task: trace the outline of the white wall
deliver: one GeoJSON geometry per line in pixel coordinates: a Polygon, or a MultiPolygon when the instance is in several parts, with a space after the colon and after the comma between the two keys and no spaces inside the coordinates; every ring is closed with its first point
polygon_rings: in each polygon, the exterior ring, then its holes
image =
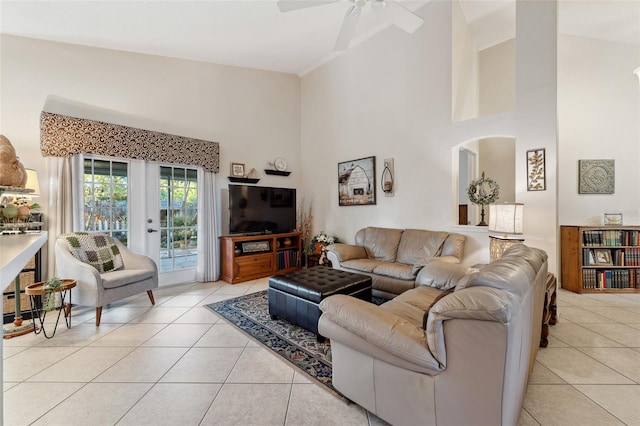
{"type": "MultiPolygon", "coordinates": [[[[550,254],[551,270],[555,270],[555,172],[549,171],[549,190],[535,197],[527,197],[524,156],[533,144],[547,147],[548,151],[555,152],[555,78],[548,80],[549,72],[555,73],[555,45],[556,11],[554,2],[536,2],[519,15],[532,21],[519,36],[517,65],[531,67],[525,74],[529,81],[518,81],[520,111],[513,111],[451,124],[452,72],[452,7],[450,2],[431,2],[417,11],[426,21],[412,36],[391,27],[302,78],[302,166],[306,171],[304,181],[305,194],[312,195],[314,204],[314,231],[323,229],[351,242],[357,230],[366,225],[406,228],[440,229],[466,233],[468,238],[464,261],[468,264],[488,261],[488,235],[485,228],[454,226],[456,202],[453,196],[457,183],[452,180],[452,148],[457,144],[485,137],[502,136],[517,137],[516,156],[524,158],[516,162],[516,174],[523,177],[516,180],[516,201],[541,205],[525,218],[526,238],[531,234],[531,245],[545,249],[550,254]],[[376,154],[379,169],[382,158],[395,157],[396,184],[395,197],[379,197],[377,206],[338,207],[336,167],[338,162],[376,154]],[[553,35],[543,37],[528,31],[533,27],[553,35]],[[519,136],[527,133],[543,137],[528,138],[519,136]],[[541,99],[545,110],[538,110],[541,99]],[[546,131],[543,136],[536,128],[546,131]],[[543,52],[542,58],[534,52],[543,52]]],[[[552,154],[550,165],[554,168],[555,158],[552,154]]],[[[517,2],[520,9],[527,2],[517,2]]]]}
{"type": "MultiPolygon", "coordinates": [[[[10,139],[25,166],[39,171],[42,194],[40,201],[46,218],[48,202],[47,160],[39,154],[39,117],[42,110],[219,142],[220,146],[220,172],[217,176],[218,193],[228,185],[230,162],[245,163],[247,169],[256,168],[261,179],[259,185],[299,187],[302,174],[300,163],[300,79],[294,75],[115,51],[2,35],[1,64],[1,132],[10,139]],[[274,158],[280,156],[286,158],[292,173],[290,177],[268,176],[263,171],[274,158]]],[[[222,229],[226,229],[226,224],[219,224],[222,229]]]]}
{"type": "Polygon", "coordinates": [[[493,114],[504,111],[509,111],[514,109],[516,105],[515,70],[516,72],[516,40],[512,39],[482,50],[478,53],[479,61],[479,115],[482,116],[493,114]]]}
{"type": "Polygon", "coordinates": [[[426,21],[412,36],[392,26],[302,78],[302,166],[306,171],[304,181],[305,194],[312,195],[314,204],[314,231],[324,229],[347,241],[352,241],[358,228],[369,225],[437,229],[448,228],[453,222],[451,179],[451,145],[446,131],[451,119],[451,30],[450,4],[435,1],[418,12],[426,21]],[[338,207],[337,162],[376,155],[377,206],[338,207]],[[382,159],[395,158],[395,197],[383,197],[379,183],[382,159]]]}
{"type": "MultiPolygon", "coordinates": [[[[487,138],[479,140],[479,174],[485,171],[487,177],[491,178],[497,182],[500,187],[500,197],[498,202],[515,202],[515,141],[510,138],[487,138]]],[[[486,222],[488,223],[488,214],[486,222]]]]}
{"type": "Polygon", "coordinates": [[[466,23],[466,19],[458,1],[452,1],[452,50],[451,54],[452,70],[452,121],[457,122],[479,116],[478,107],[479,85],[478,70],[478,54],[471,27],[466,23]]]}
{"type": "Polygon", "coordinates": [[[559,120],[559,174],[559,225],[602,225],[604,212],[613,211],[622,212],[625,225],[640,225],[640,82],[632,71],[640,65],[640,46],[572,36],[562,36],[559,40],[559,68],[558,72],[559,92],[558,104],[559,120]],[[615,194],[578,194],[578,162],[582,159],[615,159],[615,194]]]}

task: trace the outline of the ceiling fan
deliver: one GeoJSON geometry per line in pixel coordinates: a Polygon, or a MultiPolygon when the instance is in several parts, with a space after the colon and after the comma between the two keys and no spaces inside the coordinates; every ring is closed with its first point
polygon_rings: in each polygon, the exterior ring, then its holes
{"type": "MultiPolygon", "coordinates": [[[[369,4],[374,12],[385,14],[390,21],[397,26],[408,33],[413,33],[423,23],[423,19],[395,1],[391,0],[349,0],[353,5],[347,10],[334,47],[335,51],[345,50],[348,48],[354,33],[359,16],[362,8],[369,4]]],[[[280,0],[277,2],[280,12],[288,12],[305,8],[338,2],[343,0],[280,0]]]]}

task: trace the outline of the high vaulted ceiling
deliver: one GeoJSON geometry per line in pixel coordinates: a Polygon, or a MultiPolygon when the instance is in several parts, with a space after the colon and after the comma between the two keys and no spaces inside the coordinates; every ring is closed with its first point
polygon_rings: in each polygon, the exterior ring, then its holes
{"type": "MultiPolygon", "coordinates": [[[[284,72],[302,75],[339,54],[332,49],[345,13],[352,4],[347,0],[285,13],[279,11],[276,0],[220,0],[126,1],[110,0],[58,1],[2,0],[0,4],[0,32],[20,36],[141,53],[284,72]]],[[[559,9],[560,32],[623,42],[640,44],[640,0],[562,0],[559,9]]],[[[467,0],[461,2],[463,13],[477,38],[479,47],[485,47],[514,36],[515,0],[467,0]]],[[[364,7],[351,46],[390,26],[384,16],[364,7]]],[[[411,1],[397,0],[400,4],[414,11],[427,4],[428,0],[411,1]]]]}

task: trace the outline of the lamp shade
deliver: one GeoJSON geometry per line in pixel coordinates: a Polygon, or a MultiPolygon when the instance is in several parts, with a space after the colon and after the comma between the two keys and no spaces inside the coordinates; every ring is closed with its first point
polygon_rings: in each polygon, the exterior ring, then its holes
{"type": "Polygon", "coordinates": [[[27,181],[25,187],[27,189],[31,189],[35,191],[27,195],[31,196],[40,196],[40,191],[37,172],[32,169],[26,169],[27,177],[27,181]]]}
{"type": "Polygon", "coordinates": [[[520,203],[501,203],[499,204],[489,204],[489,223],[488,230],[494,232],[498,232],[506,234],[523,234],[523,220],[524,204],[520,203]]]}

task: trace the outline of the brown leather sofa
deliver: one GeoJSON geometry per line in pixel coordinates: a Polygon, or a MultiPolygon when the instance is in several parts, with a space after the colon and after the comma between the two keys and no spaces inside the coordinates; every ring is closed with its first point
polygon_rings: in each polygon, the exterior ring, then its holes
{"type": "Polygon", "coordinates": [[[331,340],[334,387],[348,398],[394,425],[514,425],[518,421],[529,375],[538,349],[547,265],[546,252],[520,244],[509,248],[501,258],[477,271],[463,266],[434,261],[425,266],[433,278],[430,286],[418,286],[379,306],[344,295],[330,296],[320,303],[319,333],[331,340]],[[439,289],[453,285],[452,292],[439,289]]]}
{"type": "Polygon", "coordinates": [[[374,296],[390,299],[429,280],[429,276],[421,271],[425,265],[435,259],[452,263],[460,263],[463,255],[466,237],[464,235],[439,231],[367,227],[358,231],[355,236],[355,244],[334,244],[326,247],[327,257],[335,268],[371,276],[374,296]]]}

